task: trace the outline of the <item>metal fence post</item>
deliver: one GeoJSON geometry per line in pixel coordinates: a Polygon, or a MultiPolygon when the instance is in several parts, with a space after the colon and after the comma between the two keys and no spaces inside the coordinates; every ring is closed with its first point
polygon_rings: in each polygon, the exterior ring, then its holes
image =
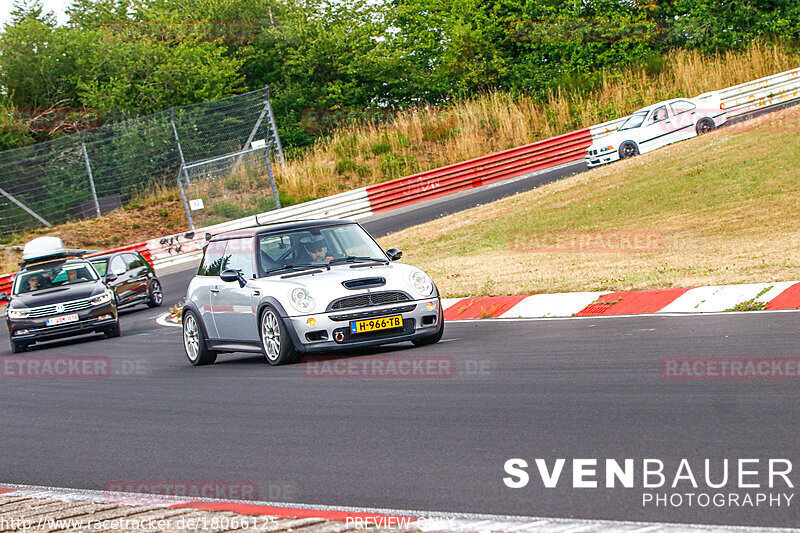
{"type": "Polygon", "coordinates": [[[191,184],[188,174],[185,169],[185,161],[183,152],[174,120],[174,108],[170,108],[170,122],[172,127],[180,158],[181,166],[181,170],[184,174],[186,182],[187,187],[192,185],[191,184]]]}
{"type": "Polygon", "coordinates": [[[33,217],[49,228],[53,227],[49,222],[40,216],[21,202],[1,188],[0,189],[0,193],[11,201],[16,205],[25,211],[33,217]]]}
{"type": "Polygon", "coordinates": [[[86,167],[93,199],[95,205],[97,216],[99,217],[101,216],[101,212],[97,194],[93,177],[93,174],[85,142],[85,130],[81,132],[81,145],[86,167]]]}
{"type": "Polygon", "coordinates": [[[284,155],[280,141],[275,120],[270,101],[269,92],[269,88],[268,85],[265,89],[266,93],[266,105],[269,117],[271,128],[274,138],[279,160],[280,160],[282,166],[286,166],[284,155]]]}
{"type": "Polygon", "coordinates": [[[270,153],[272,145],[270,144],[265,151],[264,157],[267,170],[268,176],[272,190],[276,210],[281,208],[281,206],[277,186],[274,177],[270,160],[270,153]]]}
{"type": "Polygon", "coordinates": [[[183,205],[187,219],[190,230],[195,230],[194,226],[190,207],[186,197],[182,181],[181,176],[186,174],[183,164],[182,164],[178,174],[177,181],[178,186],[183,205]]]}

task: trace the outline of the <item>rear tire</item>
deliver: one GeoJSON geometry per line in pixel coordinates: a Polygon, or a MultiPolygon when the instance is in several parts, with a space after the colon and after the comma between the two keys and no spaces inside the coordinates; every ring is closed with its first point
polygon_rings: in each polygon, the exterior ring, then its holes
{"type": "Polygon", "coordinates": [[[638,146],[632,141],[624,141],[620,146],[619,151],[619,155],[620,159],[625,159],[639,154],[638,146]]]}
{"type": "Polygon", "coordinates": [[[266,306],[261,315],[260,322],[260,334],[262,351],[270,365],[276,366],[286,364],[296,363],[299,359],[300,355],[296,350],[288,333],[288,330],[284,322],[273,307],[266,306]]]}
{"type": "Polygon", "coordinates": [[[205,340],[197,318],[193,310],[184,311],[182,320],[183,326],[184,349],[188,359],[193,366],[201,366],[213,364],[217,356],[217,351],[209,350],[205,340]]]}
{"type": "Polygon", "coordinates": [[[697,122],[696,131],[698,135],[702,135],[710,132],[716,129],[716,126],[713,120],[709,118],[704,118],[697,122]]]}
{"type": "Polygon", "coordinates": [[[148,288],[148,296],[147,305],[152,308],[161,306],[163,302],[163,294],[162,289],[160,283],[158,279],[153,279],[150,284],[148,288]]]}
{"type": "Polygon", "coordinates": [[[13,353],[21,353],[26,352],[28,348],[28,344],[20,344],[14,343],[12,340],[11,345],[12,354],[13,353]]]}
{"type": "Polygon", "coordinates": [[[435,334],[418,339],[412,341],[414,345],[418,346],[422,346],[434,344],[439,342],[443,336],[445,327],[444,320],[443,311],[440,311],[439,322],[441,326],[439,331],[435,334]]]}
{"type": "Polygon", "coordinates": [[[118,319],[115,325],[111,328],[103,332],[107,338],[113,338],[120,337],[121,333],[120,323],[118,319]]]}

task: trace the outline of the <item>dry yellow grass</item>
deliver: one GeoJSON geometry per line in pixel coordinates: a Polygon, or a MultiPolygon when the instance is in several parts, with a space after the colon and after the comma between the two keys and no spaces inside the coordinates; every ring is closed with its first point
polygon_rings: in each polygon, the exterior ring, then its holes
{"type": "Polygon", "coordinates": [[[382,246],[402,248],[405,260],[429,271],[445,296],[524,294],[547,292],[641,289],[800,279],[800,151],[800,109],[792,108],[629,160],[590,171],[531,191],[408,229],[380,239],[382,246]],[[630,245],[620,244],[611,253],[597,246],[597,238],[618,239],[621,234],[629,237],[630,245]],[[655,236],[655,244],[636,248],[636,235],[655,236]],[[576,246],[569,251],[547,248],[559,240],[576,246]]]}
{"type": "Polygon", "coordinates": [[[755,45],[743,52],[731,52],[716,56],[706,56],[694,51],[680,51],[672,54],[656,73],[649,74],[646,67],[636,68],[620,74],[606,76],[598,89],[582,96],[560,92],[553,93],[545,104],[524,96],[496,93],[482,95],[441,108],[419,108],[400,114],[389,124],[345,129],[322,141],[283,168],[275,169],[281,192],[295,199],[316,198],[461,161],[528,143],[623,116],[639,108],[657,101],[679,96],[693,96],[797,67],[800,62],[800,55],[786,53],[773,46],[755,45]]]}

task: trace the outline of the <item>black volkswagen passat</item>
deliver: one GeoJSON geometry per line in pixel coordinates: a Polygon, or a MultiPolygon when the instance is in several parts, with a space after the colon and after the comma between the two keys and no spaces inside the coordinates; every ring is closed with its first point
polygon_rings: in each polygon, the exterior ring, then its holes
{"type": "Polygon", "coordinates": [[[7,293],[0,294],[0,301],[8,301],[6,316],[13,353],[23,352],[35,342],[102,331],[108,338],[120,336],[120,330],[116,299],[113,291],[107,287],[90,262],[79,258],[65,258],[30,264],[19,271],[14,280],[10,297],[7,293]]]}

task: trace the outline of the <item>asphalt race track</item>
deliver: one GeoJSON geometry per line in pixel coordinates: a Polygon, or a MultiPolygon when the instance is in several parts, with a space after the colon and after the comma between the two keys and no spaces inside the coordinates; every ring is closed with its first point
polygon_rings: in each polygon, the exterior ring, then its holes
{"type": "MultiPolygon", "coordinates": [[[[179,328],[156,325],[155,317],[165,310],[140,309],[124,313],[122,338],[106,340],[99,336],[42,345],[23,357],[108,355],[114,374],[104,379],[0,379],[0,478],[2,482],[98,489],[119,480],[249,480],[259,485],[258,499],[304,503],[524,515],[705,523],[795,526],[799,523],[797,501],[789,508],[642,508],[642,489],[571,489],[569,465],[557,489],[545,489],[531,467],[531,484],[514,490],[502,484],[506,459],[558,458],[657,458],[674,467],[682,457],[701,470],[704,458],[788,458],[797,463],[798,381],[678,381],[661,379],[660,360],[672,356],[798,356],[797,313],[749,313],[686,317],[650,317],[523,321],[482,321],[449,323],[443,343],[422,349],[404,345],[349,355],[356,364],[375,359],[424,358],[453,363],[452,371],[423,378],[317,377],[320,361],[271,368],[262,357],[245,354],[223,354],[212,367],[192,368],[183,354],[179,328]]],[[[190,272],[162,276],[167,305],[179,299],[190,272]]],[[[4,331],[0,362],[11,356],[4,331]]]]}

